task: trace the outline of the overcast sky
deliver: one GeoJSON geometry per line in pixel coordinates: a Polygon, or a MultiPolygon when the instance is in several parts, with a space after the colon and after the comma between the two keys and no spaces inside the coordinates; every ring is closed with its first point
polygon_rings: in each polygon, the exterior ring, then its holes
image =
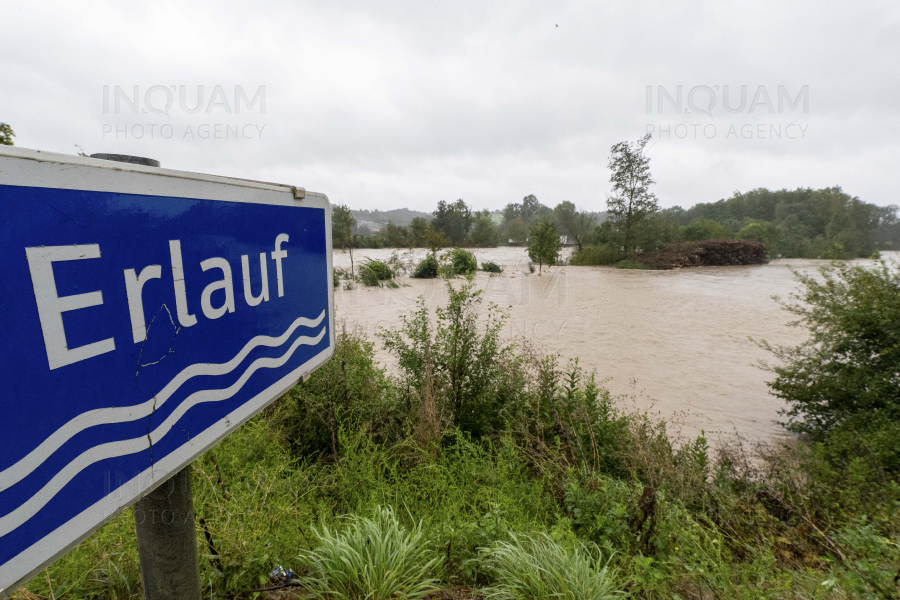
{"type": "Polygon", "coordinates": [[[0,120],[13,125],[18,146],[68,153],[123,153],[157,158],[165,167],[300,185],[355,208],[412,208],[431,211],[438,200],[462,198],[475,207],[497,209],[530,193],[551,206],[566,199],[587,210],[603,210],[609,186],[608,157],[610,145],[654,132],[648,151],[661,205],[688,205],[729,197],[735,190],[834,186],[879,205],[900,203],[900,3],[884,2],[537,2],[389,1],[337,2],[258,1],[252,2],[51,2],[7,0],[0,4],[0,120]],[[201,86],[204,100],[194,112],[201,86]]]}

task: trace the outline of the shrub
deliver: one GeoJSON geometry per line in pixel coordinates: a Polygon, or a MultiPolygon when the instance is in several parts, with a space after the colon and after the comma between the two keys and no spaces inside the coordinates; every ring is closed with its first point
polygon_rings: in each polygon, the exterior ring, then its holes
{"type": "Polygon", "coordinates": [[[330,457],[336,462],[340,453],[340,431],[358,423],[367,423],[372,429],[370,435],[375,441],[384,442],[395,437],[400,408],[395,392],[385,372],[376,363],[373,343],[366,340],[363,330],[348,328],[346,323],[340,323],[336,331],[335,356],[310,375],[310,379],[290,392],[291,410],[283,411],[278,418],[278,425],[291,445],[294,454],[302,458],[330,457]]]}
{"type": "Polygon", "coordinates": [[[315,598],[349,600],[367,599],[371,600],[420,599],[437,589],[437,580],[428,578],[440,561],[424,542],[420,522],[411,532],[402,527],[391,508],[378,507],[373,518],[349,517],[349,524],[344,533],[333,532],[326,526],[313,530],[319,544],[316,548],[301,555],[300,560],[310,568],[311,574],[301,580],[308,592],[315,598]]]}
{"type": "Polygon", "coordinates": [[[558,599],[587,600],[611,600],[622,595],[615,583],[615,572],[603,564],[599,549],[578,543],[571,549],[567,549],[546,534],[541,534],[535,537],[513,535],[511,542],[499,542],[483,552],[487,570],[494,580],[493,586],[483,590],[485,598],[501,600],[554,600],[558,599]]]}
{"type": "Polygon", "coordinates": [[[469,276],[473,274],[477,271],[477,262],[474,254],[467,250],[460,248],[455,248],[445,253],[442,258],[443,262],[440,269],[440,274],[445,277],[453,277],[458,275],[469,276]]]}
{"type": "Polygon", "coordinates": [[[489,262],[483,262],[481,266],[482,271],[494,274],[499,274],[503,272],[503,270],[500,266],[493,262],[487,261],[489,262]]]}
{"type": "Polygon", "coordinates": [[[771,368],[777,378],[769,384],[775,395],[787,402],[788,429],[822,439],[837,425],[856,415],[873,420],[900,421],[900,288],[900,273],[882,261],[874,269],[844,264],[820,268],[818,277],[795,272],[795,277],[802,287],[783,307],[799,318],[793,325],[809,328],[810,338],[796,347],[762,345],[774,353],[782,365],[771,368]]]}
{"type": "Polygon", "coordinates": [[[621,260],[621,253],[610,243],[594,245],[585,246],[581,251],[576,250],[571,257],[569,263],[576,266],[586,266],[611,265],[621,260]]]}
{"type": "Polygon", "coordinates": [[[434,278],[438,276],[439,266],[438,262],[433,254],[429,254],[419,262],[412,273],[411,277],[416,278],[434,278]]]}
{"type": "Polygon", "coordinates": [[[482,300],[481,291],[475,291],[472,282],[457,289],[448,281],[446,285],[449,298],[447,306],[436,309],[436,326],[421,296],[415,313],[402,317],[403,325],[400,330],[383,331],[379,334],[387,350],[396,355],[407,388],[414,390],[418,399],[437,395],[440,405],[437,412],[452,416],[452,423],[476,439],[496,432],[503,426],[502,401],[511,399],[507,388],[508,376],[517,374],[517,370],[508,367],[513,355],[511,344],[501,342],[501,333],[506,317],[493,306],[488,306],[486,323],[478,323],[482,300]]]}
{"type": "Polygon", "coordinates": [[[370,259],[366,259],[360,263],[359,272],[359,278],[366,286],[379,286],[381,281],[388,281],[392,279],[394,274],[391,268],[384,262],[370,259]]]}

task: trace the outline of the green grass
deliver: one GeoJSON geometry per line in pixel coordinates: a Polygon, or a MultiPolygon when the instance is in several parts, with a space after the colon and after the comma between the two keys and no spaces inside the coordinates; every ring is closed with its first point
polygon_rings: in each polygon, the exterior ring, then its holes
{"type": "Polygon", "coordinates": [[[510,542],[502,541],[483,551],[484,562],[494,581],[492,585],[481,592],[487,600],[610,600],[623,597],[615,578],[616,573],[603,562],[599,549],[592,549],[578,542],[568,549],[545,533],[532,537],[512,534],[510,542]]]}
{"type": "Polygon", "coordinates": [[[365,598],[369,600],[420,599],[439,588],[437,579],[431,577],[440,561],[425,541],[420,522],[411,531],[402,526],[390,507],[379,507],[372,518],[349,516],[343,532],[332,531],[326,525],[319,529],[313,528],[318,546],[300,556],[300,563],[310,569],[310,574],[301,580],[306,591],[317,599],[354,600],[365,598]]]}

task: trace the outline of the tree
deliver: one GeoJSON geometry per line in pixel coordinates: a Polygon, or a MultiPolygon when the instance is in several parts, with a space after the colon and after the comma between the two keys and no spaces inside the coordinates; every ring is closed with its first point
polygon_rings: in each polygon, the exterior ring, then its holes
{"type": "Polygon", "coordinates": [[[356,222],[349,207],[345,205],[334,205],[332,212],[332,234],[333,246],[340,248],[346,249],[350,252],[351,266],[351,279],[354,278],[353,248],[355,243],[355,236],[353,232],[356,222]]]}
{"type": "Polygon", "coordinates": [[[457,246],[464,242],[472,225],[473,219],[471,211],[462,198],[451,204],[444,201],[439,201],[433,222],[434,229],[444,234],[452,245],[457,246]]]}
{"type": "Polygon", "coordinates": [[[554,212],[559,232],[563,235],[570,237],[574,242],[578,251],[582,251],[585,244],[588,238],[594,230],[596,222],[592,216],[583,212],[579,213],[573,203],[568,201],[563,201],[554,208],[554,212]]]}
{"type": "Polygon", "coordinates": [[[536,224],[537,219],[549,218],[552,214],[552,209],[540,203],[535,195],[531,194],[523,198],[522,203],[511,203],[506,206],[503,211],[503,221],[504,225],[508,225],[511,221],[517,218],[521,218],[528,225],[536,224]]]}
{"type": "Polygon", "coordinates": [[[473,246],[483,248],[497,246],[498,236],[497,230],[493,223],[489,210],[483,210],[475,214],[475,223],[470,238],[473,246]]]}
{"type": "Polygon", "coordinates": [[[846,263],[820,269],[818,274],[808,275],[794,272],[801,288],[784,307],[800,319],[792,325],[807,327],[810,333],[809,339],[796,347],[760,345],[774,353],[780,365],[769,369],[778,376],[769,385],[774,394],[787,402],[788,429],[823,439],[836,427],[852,419],[865,426],[900,422],[900,289],[900,275],[894,266],[881,262],[872,267],[851,266],[846,263]]]}
{"type": "Polygon", "coordinates": [[[544,220],[531,229],[528,242],[528,253],[531,260],[535,262],[539,262],[539,273],[543,264],[553,265],[557,262],[561,246],[561,242],[554,226],[549,220],[544,220]]]}
{"type": "Polygon", "coordinates": [[[384,240],[385,247],[394,248],[402,248],[407,246],[407,235],[406,228],[396,225],[391,221],[389,221],[381,230],[381,235],[384,240]]]}
{"type": "Polygon", "coordinates": [[[623,239],[623,251],[626,258],[629,256],[636,230],[647,216],[659,210],[657,197],[649,191],[649,186],[654,183],[649,170],[649,157],[644,156],[644,150],[651,137],[648,133],[635,143],[621,142],[612,146],[608,166],[613,171],[610,181],[613,185],[613,195],[607,198],[607,206],[613,222],[623,239]]]}
{"type": "Polygon", "coordinates": [[[515,203],[509,203],[503,210],[503,224],[505,225],[517,218],[520,218],[522,209],[521,204],[515,203]]]}
{"type": "Polygon", "coordinates": [[[16,136],[10,125],[6,123],[0,122],[0,145],[12,146],[14,145],[13,138],[16,136]]]}
{"type": "Polygon", "coordinates": [[[730,233],[724,226],[717,222],[709,219],[697,219],[681,229],[683,236],[686,241],[695,241],[715,239],[723,239],[731,237],[730,233]]]}
{"type": "Polygon", "coordinates": [[[515,244],[523,244],[528,240],[529,229],[526,223],[521,217],[516,217],[508,223],[505,229],[505,236],[515,244]]]}
{"type": "Polygon", "coordinates": [[[444,233],[436,230],[433,224],[429,223],[425,238],[427,247],[429,248],[436,261],[437,257],[437,252],[448,245],[449,241],[444,233]]]}
{"type": "Polygon", "coordinates": [[[428,236],[430,225],[428,221],[422,217],[414,217],[407,229],[407,241],[410,247],[426,247],[428,244],[428,236]]]}
{"type": "Polygon", "coordinates": [[[527,195],[529,196],[524,197],[521,206],[521,216],[525,222],[531,224],[534,217],[546,217],[550,209],[538,201],[538,199],[532,194],[527,195]]]}

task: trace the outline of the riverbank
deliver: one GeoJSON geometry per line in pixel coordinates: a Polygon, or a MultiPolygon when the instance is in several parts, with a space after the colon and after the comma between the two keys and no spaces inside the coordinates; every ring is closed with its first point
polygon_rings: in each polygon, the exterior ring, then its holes
{"type": "MultiPolygon", "coordinates": [[[[643,412],[618,409],[608,389],[579,366],[500,339],[504,317],[480,311],[484,299],[460,280],[439,313],[424,306],[380,339],[399,359],[393,377],[375,363],[374,349],[361,332],[342,326],[336,333],[336,355],[310,378],[193,464],[204,598],[254,598],[261,588],[289,584],[278,597],[358,597],[458,600],[498,598],[613,600],[619,590],[634,598],[728,598],[829,599],[893,597],[900,498],[896,441],[899,426],[888,423],[867,432],[840,426],[817,445],[712,444],[704,437],[684,437],[678,427],[643,412]],[[503,586],[535,586],[540,579],[554,593],[575,590],[572,594],[505,594],[503,586]]],[[[139,598],[140,588],[132,517],[125,512],[12,598],[139,598]]]]}
{"type": "MultiPolygon", "coordinates": [[[[479,262],[493,261],[505,269],[500,278],[479,273],[474,281],[487,299],[510,311],[503,336],[528,340],[567,359],[577,357],[588,371],[595,370],[614,395],[624,397],[622,402],[665,418],[680,420],[690,436],[705,431],[711,439],[726,439],[736,432],[751,440],[766,441],[785,440],[789,437],[777,423],[782,402],[770,395],[766,382],[771,376],[754,365],[771,357],[749,338],[764,339],[774,344],[795,344],[805,339],[805,332],[786,326],[791,319],[772,299],[772,295],[787,297],[796,287],[790,268],[809,274],[829,261],[804,259],[774,260],[765,265],[699,268],[669,271],[622,270],[611,267],[554,267],[539,277],[529,272],[529,260],[523,247],[473,249],[479,262]]],[[[400,278],[400,289],[356,287],[335,290],[337,316],[359,324],[370,341],[380,327],[397,327],[402,315],[412,310],[419,295],[433,308],[447,301],[443,281],[400,278]]],[[[387,260],[392,250],[356,250],[353,256],[387,260]]],[[[395,360],[376,342],[376,360],[392,369],[395,360]]],[[[350,269],[349,254],[335,251],[334,265],[350,269]]],[[[401,253],[404,262],[416,264],[428,251],[416,248],[411,257],[401,253]]],[[[887,259],[898,253],[885,253],[887,259]]]]}

